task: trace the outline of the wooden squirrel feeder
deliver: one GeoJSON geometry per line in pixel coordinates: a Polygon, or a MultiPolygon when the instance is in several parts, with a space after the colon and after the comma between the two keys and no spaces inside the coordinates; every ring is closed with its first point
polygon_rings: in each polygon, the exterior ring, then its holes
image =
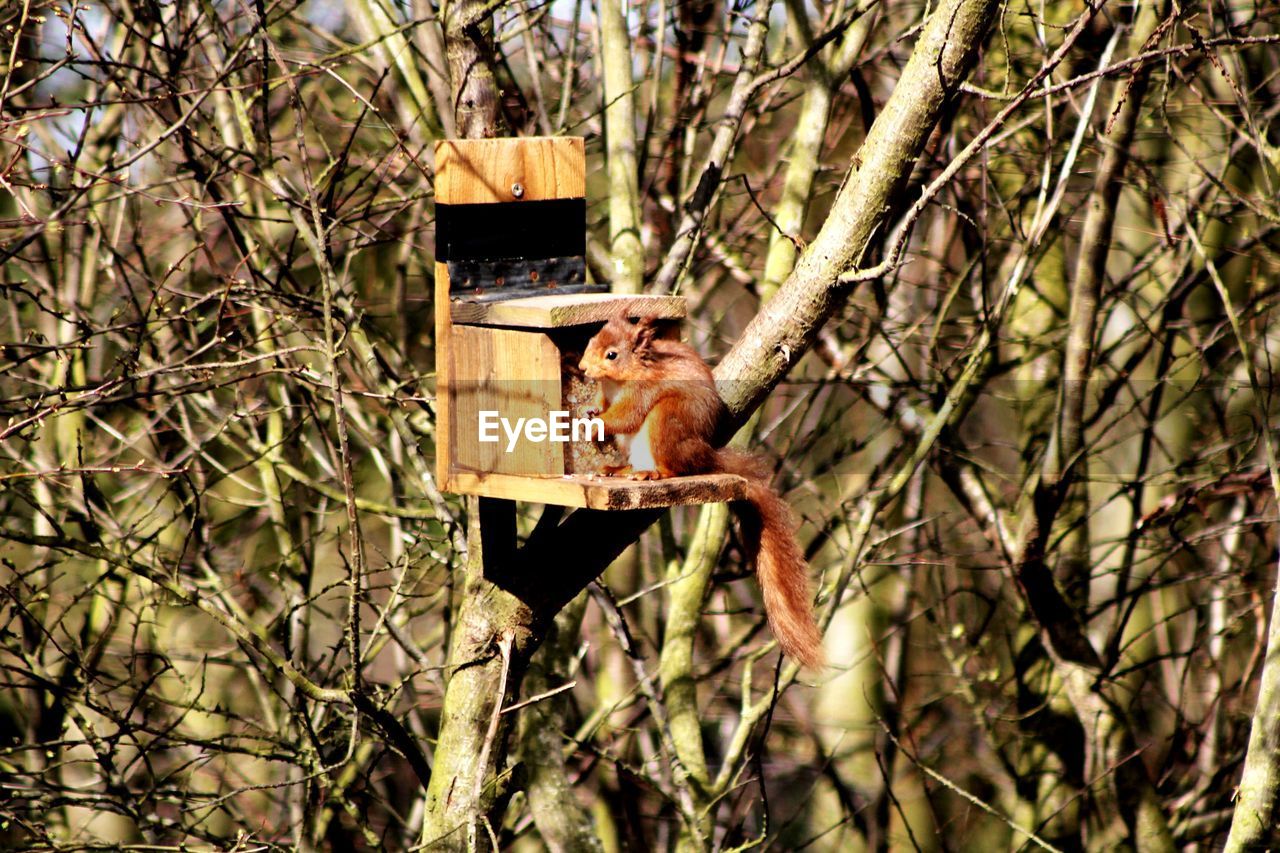
{"type": "Polygon", "coordinates": [[[588,441],[531,441],[527,433],[511,436],[498,427],[496,442],[492,440],[494,413],[512,424],[523,418],[546,419],[555,411],[584,414],[588,382],[575,369],[587,340],[618,310],[677,321],[688,313],[684,297],[616,295],[587,280],[585,262],[585,156],[582,138],[546,137],[439,141],[436,145],[436,266],[435,311],[437,387],[437,479],[443,491],[594,509],[634,509],[743,499],[746,482],[739,476],[720,474],[641,481],[598,475],[608,450],[588,441]]]}

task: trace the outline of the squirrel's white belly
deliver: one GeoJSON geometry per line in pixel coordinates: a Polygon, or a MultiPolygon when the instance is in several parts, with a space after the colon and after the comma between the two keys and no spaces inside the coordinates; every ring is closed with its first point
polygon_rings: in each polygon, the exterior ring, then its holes
{"type": "Polygon", "coordinates": [[[653,416],[652,411],[645,419],[640,428],[630,439],[628,449],[628,463],[633,471],[656,471],[658,467],[652,453],[650,442],[650,420],[653,416]]]}

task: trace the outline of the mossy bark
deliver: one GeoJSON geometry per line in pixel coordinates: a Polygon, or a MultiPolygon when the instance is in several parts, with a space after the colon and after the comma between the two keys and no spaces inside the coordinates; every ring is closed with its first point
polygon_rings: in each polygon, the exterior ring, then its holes
{"type": "Polygon", "coordinates": [[[640,209],[634,93],[635,86],[632,76],[631,42],[621,0],[602,0],[599,5],[605,109],[607,171],[609,183],[609,228],[613,291],[623,293],[639,293],[643,289],[644,255],[640,237],[640,209]]]}
{"type": "Polygon", "coordinates": [[[583,806],[570,780],[564,752],[572,702],[567,692],[547,695],[565,686],[568,672],[579,644],[578,640],[587,600],[585,593],[578,597],[557,616],[545,642],[532,658],[524,681],[526,692],[533,697],[548,695],[521,712],[519,760],[526,769],[529,807],[542,842],[552,851],[580,851],[587,853],[603,850],[589,813],[583,806]]]}

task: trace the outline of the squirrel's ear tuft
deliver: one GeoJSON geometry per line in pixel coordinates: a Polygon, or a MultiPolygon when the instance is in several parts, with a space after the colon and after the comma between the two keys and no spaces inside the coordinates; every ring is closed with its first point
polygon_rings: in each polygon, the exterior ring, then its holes
{"type": "Polygon", "coordinates": [[[649,316],[632,319],[633,324],[636,326],[636,339],[637,343],[648,343],[654,339],[657,328],[656,318],[649,316]]]}

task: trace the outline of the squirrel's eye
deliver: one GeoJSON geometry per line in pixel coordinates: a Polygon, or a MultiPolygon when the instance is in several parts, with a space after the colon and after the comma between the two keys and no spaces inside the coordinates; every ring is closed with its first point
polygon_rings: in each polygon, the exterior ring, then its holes
{"type": "Polygon", "coordinates": [[[607,352],[605,356],[607,360],[615,360],[617,357],[617,352],[612,350],[607,352]]]}

